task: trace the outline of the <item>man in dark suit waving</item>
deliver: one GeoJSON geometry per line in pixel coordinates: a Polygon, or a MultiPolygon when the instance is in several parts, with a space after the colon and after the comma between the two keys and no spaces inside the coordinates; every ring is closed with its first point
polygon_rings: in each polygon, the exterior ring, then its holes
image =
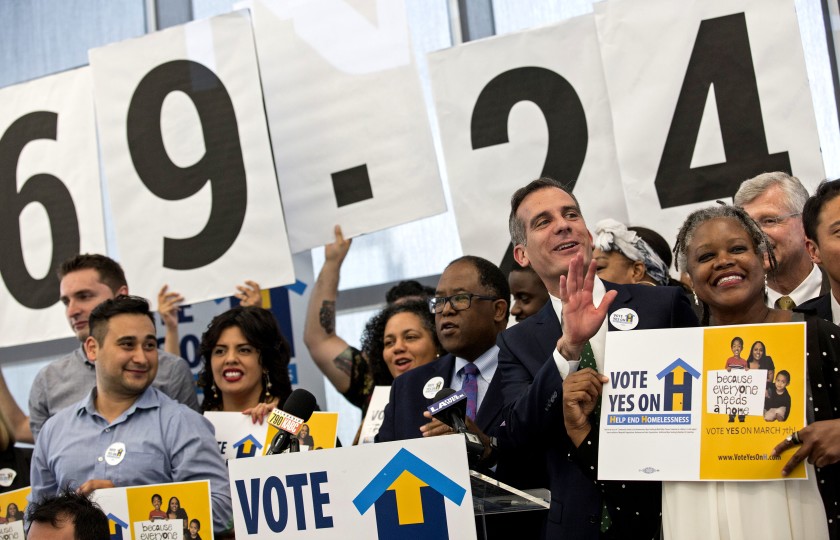
{"type": "Polygon", "coordinates": [[[651,538],[660,535],[660,484],[651,482],[597,482],[598,419],[595,407],[605,380],[603,373],[606,331],[691,326],[698,324],[685,296],[678,288],[611,284],[597,278],[592,260],[592,240],[575,197],[559,182],[543,177],[518,190],[511,199],[510,227],[516,261],[523,266],[532,266],[550,292],[550,301],[538,314],[499,335],[499,365],[506,405],[504,434],[516,447],[528,449],[541,448],[546,456],[552,496],[545,532],[546,538],[651,538]]]}
{"type": "Polygon", "coordinates": [[[452,433],[449,427],[429,417],[426,408],[434,402],[437,391],[443,388],[463,389],[468,394],[467,425],[481,437],[485,447],[485,453],[482,457],[483,464],[490,465],[493,451],[491,440],[502,421],[502,404],[501,384],[497,375],[497,336],[506,326],[509,314],[509,287],[504,275],[495,265],[480,257],[465,256],[451,262],[443,272],[433,298],[428,302],[435,315],[436,329],[439,340],[448,353],[434,362],[416,368],[395,379],[391,389],[390,400],[385,409],[383,423],[376,438],[377,442],[400,440],[452,433]]]}

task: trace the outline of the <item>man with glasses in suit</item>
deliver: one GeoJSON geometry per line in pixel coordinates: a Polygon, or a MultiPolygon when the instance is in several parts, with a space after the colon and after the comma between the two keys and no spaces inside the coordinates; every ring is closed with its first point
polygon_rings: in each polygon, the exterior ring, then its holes
{"type": "Polygon", "coordinates": [[[500,381],[495,377],[498,360],[497,335],[505,329],[508,320],[510,291],[504,275],[495,265],[480,257],[465,256],[451,262],[442,274],[433,298],[429,299],[430,308],[435,315],[436,331],[440,342],[448,353],[435,361],[416,368],[395,379],[391,389],[390,400],[385,410],[383,423],[376,438],[376,442],[382,442],[440,435],[452,433],[452,428],[431,418],[425,409],[435,402],[435,394],[442,388],[463,389],[468,396],[466,425],[480,437],[484,448],[480,462],[488,468],[495,465],[495,442],[493,438],[502,418],[502,399],[500,381]]]}

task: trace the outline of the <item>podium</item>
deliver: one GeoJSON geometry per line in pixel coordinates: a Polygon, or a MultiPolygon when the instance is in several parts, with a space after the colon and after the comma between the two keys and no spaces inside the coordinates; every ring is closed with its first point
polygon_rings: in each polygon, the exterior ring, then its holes
{"type": "Polygon", "coordinates": [[[510,538],[510,532],[514,530],[520,533],[520,538],[536,538],[540,531],[550,505],[550,491],[546,489],[520,490],[476,471],[470,470],[470,480],[473,499],[473,509],[475,515],[477,538],[488,540],[498,537],[510,538]]]}

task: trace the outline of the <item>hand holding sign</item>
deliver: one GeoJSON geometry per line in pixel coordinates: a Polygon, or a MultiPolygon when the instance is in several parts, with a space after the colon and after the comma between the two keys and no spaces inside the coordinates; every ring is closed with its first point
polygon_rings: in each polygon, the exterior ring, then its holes
{"type": "Polygon", "coordinates": [[[829,420],[816,422],[796,432],[795,436],[788,437],[776,446],[773,451],[773,456],[778,456],[790,449],[796,447],[796,439],[802,444],[788,461],[782,470],[782,476],[788,476],[793,469],[806,459],[817,468],[822,468],[840,461],[840,420],[829,420]]]}
{"type": "Polygon", "coordinates": [[[579,446],[592,429],[588,418],[594,411],[602,392],[603,384],[607,382],[608,378],[599,374],[590,367],[571,374],[563,381],[563,406],[564,422],[567,433],[575,446],[579,446]]]}

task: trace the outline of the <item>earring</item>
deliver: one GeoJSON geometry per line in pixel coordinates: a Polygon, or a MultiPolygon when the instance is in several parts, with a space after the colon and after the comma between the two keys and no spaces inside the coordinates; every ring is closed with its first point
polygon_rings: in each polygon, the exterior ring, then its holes
{"type": "Polygon", "coordinates": [[[213,392],[213,397],[214,399],[218,399],[217,389],[215,385],[215,383],[214,382],[211,386],[212,394],[213,392]]]}
{"type": "Polygon", "coordinates": [[[694,301],[695,305],[699,306],[700,304],[699,300],[696,294],[696,292],[693,292],[694,301]]]}
{"type": "Polygon", "coordinates": [[[270,379],[269,379],[267,371],[263,372],[265,383],[265,397],[266,401],[270,401],[271,397],[270,388],[271,390],[272,386],[270,379]]]}
{"type": "Polygon", "coordinates": [[[764,292],[766,298],[769,294],[769,290],[767,274],[765,274],[764,279],[764,292]]]}

